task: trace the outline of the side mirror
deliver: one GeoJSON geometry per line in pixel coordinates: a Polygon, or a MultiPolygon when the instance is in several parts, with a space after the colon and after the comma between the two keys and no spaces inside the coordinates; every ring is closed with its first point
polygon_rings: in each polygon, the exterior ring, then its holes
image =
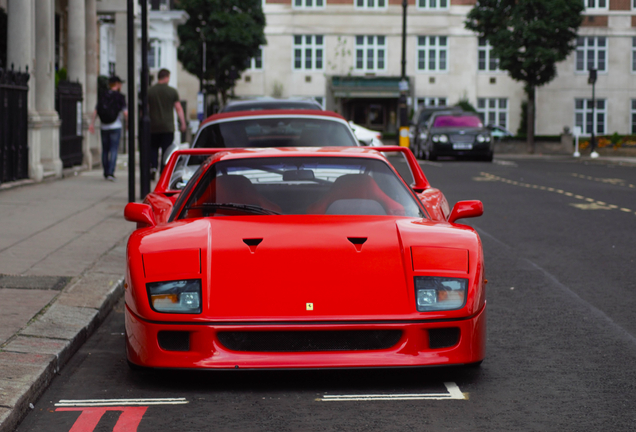
{"type": "Polygon", "coordinates": [[[139,203],[128,203],[125,208],[124,212],[124,216],[127,221],[133,222],[137,222],[137,228],[152,227],[156,226],[156,222],[151,206],[147,204],[139,203]]]}
{"type": "Polygon", "coordinates": [[[471,200],[469,201],[460,201],[455,204],[448,219],[448,223],[453,223],[458,220],[464,218],[469,218],[478,217],[483,215],[483,202],[476,200],[471,200]]]}

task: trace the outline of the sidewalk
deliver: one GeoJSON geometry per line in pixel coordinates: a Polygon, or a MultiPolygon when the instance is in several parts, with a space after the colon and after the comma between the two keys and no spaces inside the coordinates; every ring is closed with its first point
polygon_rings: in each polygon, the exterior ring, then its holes
{"type": "Polygon", "coordinates": [[[128,181],[126,169],[120,164],[116,172],[117,182],[104,181],[101,170],[87,171],[66,179],[0,190],[0,356],[0,432],[12,431],[47,387],[55,375],[72,356],[104,318],[123,293],[126,239],[135,225],[124,220],[123,211],[128,195],[128,181]]]}

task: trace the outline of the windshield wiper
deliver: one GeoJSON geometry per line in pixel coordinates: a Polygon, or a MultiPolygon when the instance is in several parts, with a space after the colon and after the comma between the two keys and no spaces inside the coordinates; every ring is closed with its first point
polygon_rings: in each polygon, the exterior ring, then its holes
{"type": "Polygon", "coordinates": [[[212,213],[219,209],[224,209],[239,210],[251,213],[265,215],[281,215],[281,213],[272,210],[266,209],[260,206],[256,205],[241,204],[235,203],[205,203],[200,205],[190,207],[190,209],[198,209],[212,211],[212,213]]]}

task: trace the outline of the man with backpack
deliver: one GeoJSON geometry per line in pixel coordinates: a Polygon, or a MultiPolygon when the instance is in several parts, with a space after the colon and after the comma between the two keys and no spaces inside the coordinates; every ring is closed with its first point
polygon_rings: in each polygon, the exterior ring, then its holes
{"type": "Polygon", "coordinates": [[[101,123],[100,127],[102,146],[102,162],[104,173],[104,179],[111,181],[115,181],[114,173],[116,166],[118,149],[123,127],[121,117],[121,113],[127,122],[128,116],[127,107],[125,97],[120,93],[122,85],[122,79],[115,75],[110,77],[108,81],[109,89],[99,95],[97,105],[92,115],[91,123],[88,130],[93,134],[95,131],[94,125],[97,116],[99,116],[101,123]]]}

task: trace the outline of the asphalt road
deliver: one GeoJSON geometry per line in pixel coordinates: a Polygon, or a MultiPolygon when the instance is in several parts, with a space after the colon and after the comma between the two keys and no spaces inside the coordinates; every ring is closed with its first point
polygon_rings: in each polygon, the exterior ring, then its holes
{"type": "Polygon", "coordinates": [[[485,251],[488,283],[488,355],[480,369],[447,368],[351,371],[199,372],[131,372],[125,364],[123,348],[123,307],[121,302],[110,317],[64,369],[18,430],[27,431],[304,431],[636,431],[636,263],[636,168],[597,163],[587,164],[565,160],[518,160],[489,163],[448,161],[422,164],[431,183],[444,191],[451,203],[465,199],[482,199],[486,212],[480,219],[466,220],[480,232],[485,251]],[[385,400],[345,400],[356,395],[383,395],[385,400]],[[70,406],[78,402],[93,408],[70,406]]]}

